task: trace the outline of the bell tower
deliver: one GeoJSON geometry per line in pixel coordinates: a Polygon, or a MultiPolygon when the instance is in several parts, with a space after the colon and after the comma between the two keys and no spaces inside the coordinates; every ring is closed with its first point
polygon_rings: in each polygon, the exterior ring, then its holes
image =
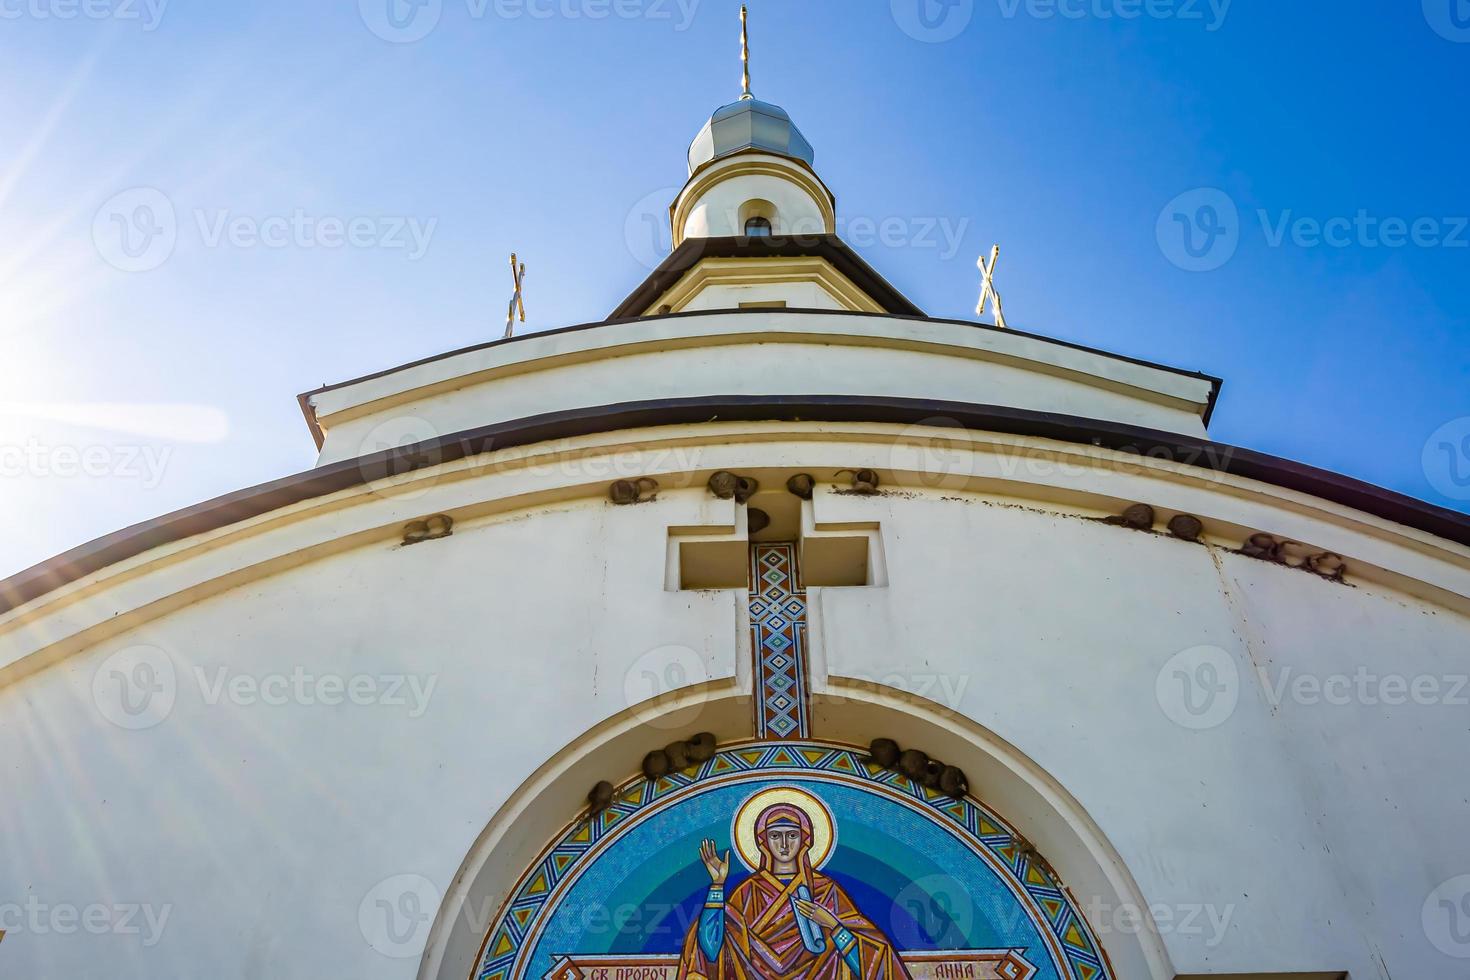
{"type": "Polygon", "coordinates": [[[746,11],[742,8],[742,95],[737,101],[716,109],[688,149],[688,179],[670,206],[672,255],[611,314],[614,319],[703,310],[808,309],[922,315],[922,311],[895,290],[839,239],[835,196],[816,171],[814,148],[784,109],[752,95],[746,11]]]}
{"type": "Polygon", "coordinates": [[[738,236],[779,238],[836,234],[835,197],[814,170],[814,149],[783,108],[751,97],[717,109],[692,143],[688,155],[689,179],[670,209],[675,249],[687,239],[738,236]]]}

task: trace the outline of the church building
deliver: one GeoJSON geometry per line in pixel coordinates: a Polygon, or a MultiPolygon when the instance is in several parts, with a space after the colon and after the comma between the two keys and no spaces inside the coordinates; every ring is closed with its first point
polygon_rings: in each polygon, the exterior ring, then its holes
{"type": "MultiPolygon", "coordinates": [[[[837,236],[838,200],[793,118],[747,93],[711,116],[691,142],[687,182],[669,205],[672,252],[600,321],[505,337],[303,393],[299,404],[321,455],[315,468],[118,531],[0,582],[0,977],[424,980],[1085,980],[1453,978],[1470,976],[1470,689],[1470,518],[1335,474],[1210,439],[1220,379],[990,324],[929,317],[837,236]]],[[[993,258],[981,275],[995,312],[993,258]]]]}

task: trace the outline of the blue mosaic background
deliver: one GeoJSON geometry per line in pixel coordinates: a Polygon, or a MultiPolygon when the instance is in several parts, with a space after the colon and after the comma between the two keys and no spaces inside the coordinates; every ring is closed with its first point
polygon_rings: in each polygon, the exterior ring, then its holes
{"type": "MultiPolygon", "coordinates": [[[[559,954],[597,954],[677,953],[702,904],[710,880],[697,855],[701,839],[712,838],[722,850],[730,848],[730,821],[739,804],[754,792],[776,785],[796,785],[824,799],[837,821],[837,847],[824,868],[900,950],[1019,948],[1039,969],[1037,980],[1059,980],[1036,926],[1010,891],[979,855],[934,820],[895,801],[854,786],[783,776],[715,787],[649,817],[627,831],[579,876],[554,911],[535,949],[525,976],[541,977],[559,954]]],[[[749,873],[732,852],[729,884],[732,888],[749,873]]]]}

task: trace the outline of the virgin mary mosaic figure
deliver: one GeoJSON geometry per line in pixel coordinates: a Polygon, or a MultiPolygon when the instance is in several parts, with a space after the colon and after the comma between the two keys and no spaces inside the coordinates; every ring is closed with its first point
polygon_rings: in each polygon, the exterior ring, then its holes
{"type": "Polygon", "coordinates": [[[783,786],[758,793],[741,805],[732,826],[735,848],[752,873],[726,894],[730,852],[721,857],[713,840],[703,840],[699,855],[712,880],[702,913],[685,940],[677,977],[684,980],[908,980],[909,974],[884,933],[865,916],[836,882],[818,870],[830,855],[835,841],[835,823],[823,802],[808,792],[783,786]]]}

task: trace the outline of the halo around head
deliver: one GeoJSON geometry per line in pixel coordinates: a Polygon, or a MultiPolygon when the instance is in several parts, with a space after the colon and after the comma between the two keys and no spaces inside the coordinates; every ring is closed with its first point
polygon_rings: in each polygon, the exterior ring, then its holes
{"type": "Polygon", "coordinates": [[[804,811],[811,823],[813,840],[810,850],[810,863],[813,869],[820,868],[829,857],[835,843],[835,825],[829,809],[819,798],[809,792],[791,787],[775,787],[758,792],[749,797],[737,808],[732,824],[731,837],[735,850],[743,864],[752,872],[760,867],[761,853],[756,838],[755,827],[760,814],[774,804],[789,804],[804,811]]]}

